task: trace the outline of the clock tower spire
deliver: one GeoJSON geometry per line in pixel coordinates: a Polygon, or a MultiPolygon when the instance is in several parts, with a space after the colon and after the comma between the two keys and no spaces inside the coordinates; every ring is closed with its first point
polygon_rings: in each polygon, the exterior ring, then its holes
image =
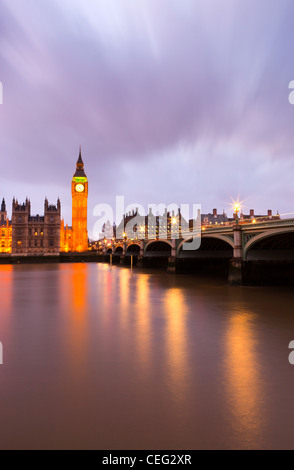
{"type": "Polygon", "coordinates": [[[72,179],[72,219],[73,241],[73,251],[80,252],[88,251],[88,243],[87,220],[87,209],[88,187],[88,182],[86,174],[84,170],[84,163],[83,161],[80,146],[79,156],[76,165],[76,170],[72,179]]]}

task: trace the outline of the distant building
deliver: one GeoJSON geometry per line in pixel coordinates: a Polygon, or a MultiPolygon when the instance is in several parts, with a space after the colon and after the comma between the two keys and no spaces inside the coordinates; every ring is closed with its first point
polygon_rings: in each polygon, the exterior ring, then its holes
{"type": "Polygon", "coordinates": [[[266,215],[262,215],[262,214],[257,215],[253,209],[251,209],[249,214],[248,215],[244,215],[241,211],[240,217],[240,221],[243,222],[264,222],[270,220],[280,220],[280,216],[278,212],[276,215],[273,215],[272,210],[268,210],[266,215]]]}
{"type": "MultiPolygon", "coordinates": [[[[201,215],[201,222],[202,226],[225,225],[229,225],[235,222],[236,218],[235,214],[232,218],[227,217],[227,215],[223,210],[223,213],[219,214],[216,209],[213,209],[212,213],[204,214],[201,215]]],[[[241,211],[239,215],[239,223],[253,223],[264,222],[270,220],[280,220],[280,216],[277,212],[277,215],[273,215],[272,210],[268,210],[267,214],[255,215],[255,212],[252,208],[249,213],[250,214],[245,214],[241,211]]]]}
{"type": "Polygon", "coordinates": [[[4,199],[3,198],[0,210],[0,253],[11,253],[12,245],[12,225],[7,216],[6,204],[4,199]]]}
{"type": "Polygon", "coordinates": [[[222,214],[218,214],[217,209],[213,209],[212,213],[204,214],[201,215],[201,223],[203,226],[210,225],[221,224],[225,224],[229,222],[229,220],[224,210],[222,214]]]}
{"type": "Polygon", "coordinates": [[[61,221],[60,236],[60,251],[63,252],[72,252],[73,250],[73,231],[71,226],[65,225],[64,224],[64,220],[61,221]]]}
{"type": "MultiPolygon", "coordinates": [[[[150,210],[148,216],[139,216],[137,209],[125,214],[120,224],[113,231],[115,238],[120,239],[126,238],[129,239],[137,239],[147,238],[151,239],[160,238],[177,238],[186,237],[189,231],[193,231],[199,225],[193,220],[186,221],[180,211],[170,213],[166,211],[162,216],[154,216],[150,210]]],[[[229,218],[225,212],[218,213],[217,209],[213,209],[211,213],[201,214],[201,227],[210,227],[218,225],[231,225],[235,223],[235,217],[229,218]]],[[[254,210],[250,210],[250,214],[246,215],[242,212],[239,216],[239,223],[253,223],[264,222],[270,220],[280,220],[279,214],[273,215],[270,209],[266,215],[255,215],[254,210]]],[[[103,238],[109,239],[104,231],[103,238]]]]}
{"type": "MultiPolygon", "coordinates": [[[[118,226],[113,226],[113,233],[115,238],[120,239],[124,238],[135,239],[142,239],[146,238],[150,239],[163,238],[176,238],[181,237],[182,230],[187,231],[189,226],[189,222],[185,220],[183,216],[180,212],[180,208],[175,214],[175,211],[170,212],[165,209],[165,212],[161,215],[154,215],[150,207],[148,216],[141,216],[138,211],[138,209],[130,211],[123,216],[123,218],[118,226]]],[[[107,238],[105,229],[105,238],[107,238]]]]}
{"type": "Polygon", "coordinates": [[[55,255],[60,253],[60,217],[61,209],[60,200],[57,201],[57,205],[49,205],[48,200],[45,199],[43,216],[37,215],[31,216],[31,203],[27,198],[24,204],[19,204],[17,200],[13,199],[12,210],[12,255],[55,255]]]}

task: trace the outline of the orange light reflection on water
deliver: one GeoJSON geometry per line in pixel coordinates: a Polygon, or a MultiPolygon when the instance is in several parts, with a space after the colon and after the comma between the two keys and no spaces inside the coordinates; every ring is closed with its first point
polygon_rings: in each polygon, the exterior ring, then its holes
{"type": "Polygon", "coordinates": [[[69,302],[71,319],[69,323],[70,328],[69,333],[70,342],[69,347],[71,358],[70,360],[73,367],[81,366],[80,371],[81,373],[83,364],[85,365],[87,350],[87,332],[88,314],[87,309],[88,305],[87,300],[87,287],[88,265],[79,263],[72,265],[71,276],[69,280],[70,284],[70,298],[69,302]]]}
{"type": "Polygon", "coordinates": [[[226,368],[227,372],[226,383],[231,404],[231,411],[234,415],[235,431],[243,436],[248,436],[248,439],[251,443],[253,435],[259,436],[261,432],[261,426],[265,423],[261,423],[262,407],[261,397],[265,394],[261,384],[260,374],[258,368],[258,361],[254,336],[254,329],[252,323],[254,315],[247,311],[240,311],[240,308],[238,313],[232,315],[229,326],[226,338],[226,368]]]}
{"type": "Polygon", "coordinates": [[[187,342],[186,320],[187,308],[184,296],[180,290],[176,288],[173,288],[168,290],[164,299],[167,316],[166,344],[167,350],[167,360],[169,368],[169,379],[171,386],[171,390],[174,398],[179,404],[184,402],[189,384],[189,378],[188,359],[186,342],[187,342]]]}
{"type": "Polygon", "coordinates": [[[87,264],[75,264],[72,277],[72,303],[73,309],[75,316],[81,320],[83,320],[86,309],[87,299],[86,295],[87,285],[87,264]]]}
{"type": "Polygon", "coordinates": [[[121,316],[120,321],[123,328],[127,330],[130,319],[130,274],[129,270],[125,269],[121,269],[119,273],[119,282],[120,304],[120,312],[121,316]]]}
{"type": "Polygon", "coordinates": [[[0,290],[1,296],[0,294],[1,306],[1,312],[5,312],[6,313],[10,312],[11,308],[12,294],[13,269],[13,265],[0,265],[0,290]]]}
{"type": "Polygon", "coordinates": [[[135,288],[137,294],[135,306],[136,322],[136,333],[135,337],[136,343],[136,349],[140,363],[143,366],[140,372],[147,372],[151,364],[151,353],[152,355],[151,346],[151,325],[150,320],[152,316],[151,314],[149,276],[147,275],[142,275],[138,277],[135,288]]]}

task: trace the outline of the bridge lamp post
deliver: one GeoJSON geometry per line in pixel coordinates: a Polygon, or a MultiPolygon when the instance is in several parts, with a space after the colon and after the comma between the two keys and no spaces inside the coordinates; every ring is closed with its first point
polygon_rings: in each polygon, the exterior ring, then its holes
{"type": "Polygon", "coordinates": [[[233,257],[230,261],[229,270],[229,280],[230,284],[238,285],[242,285],[243,281],[243,258],[242,235],[242,228],[239,224],[239,213],[241,209],[241,204],[238,202],[234,202],[234,207],[233,205],[235,219],[235,223],[233,227],[232,226],[234,239],[233,253],[233,257]]]}
{"type": "Polygon", "coordinates": [[[239,203],[238,202],[234,204],[234,213],[236,220],[237,225],[239,221],[239,213],[241,209],[241,207],[239,203]]]}

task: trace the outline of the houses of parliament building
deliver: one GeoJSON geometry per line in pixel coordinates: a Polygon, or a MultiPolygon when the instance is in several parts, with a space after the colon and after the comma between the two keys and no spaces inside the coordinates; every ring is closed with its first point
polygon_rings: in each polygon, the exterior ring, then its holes
{"type": "Polygon", "coordinates": [[[87,215],[88,180],[84,170],[84,165],[80,149],[79,155],[76,166],[76,170],[73,176],[71,184],[72,200],[72,226],[64,225],[64,220],[61,220],[61,204],[59,198],[56,205],[50,204],[46,198],[44,204],[44,215],[31,215],[31,205],[28,199],[21,204],[15,199],[13,199],[12,206],[12,215],[11,220],[8,219],[5,200],[3,199],[0,208],[0,254],[8,254],[17,256],[38,255],[57,255],[61,252],[84,252],[88,250],[87,215]]]}

